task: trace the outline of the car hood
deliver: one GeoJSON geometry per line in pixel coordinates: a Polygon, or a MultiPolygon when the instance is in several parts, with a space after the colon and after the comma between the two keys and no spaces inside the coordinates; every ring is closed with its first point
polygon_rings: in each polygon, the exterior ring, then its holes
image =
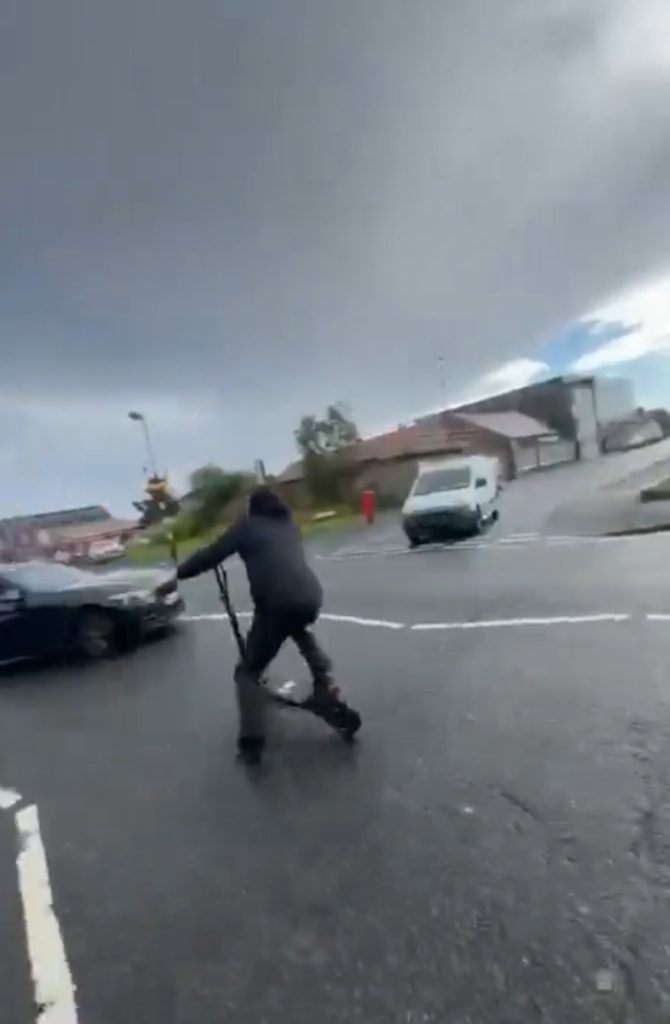
{"type": "Polygon", "coordinates": [[[118,585],[140,589],[153,589],[167,580],[174,578],[175,574],[174,570],[156,568],[138,569],[125,568],[117,570],[96,574],[102,584],[118,585]]]}
{"type": "Polygon", "coordinates": [[[425,495],[415,495],[408,498],[403,507],[403,515],[409,515],[422,512],[435,512],[472,507],[472,493],[470,489],[461,489],[456,491],[446,492],[437,492],[425,495]]]}
{"type": "Polygon", "coordinates": [[[154,590],[160,584],[174,578],[174,572],[166,569],[131,569],[125,568],[119,570],[92,574],[78,582],[70,585],[66,588],[68,592],[73,593],[84,591],[94,591],[99,593],[114,594],[135,590],[154,590]]]}

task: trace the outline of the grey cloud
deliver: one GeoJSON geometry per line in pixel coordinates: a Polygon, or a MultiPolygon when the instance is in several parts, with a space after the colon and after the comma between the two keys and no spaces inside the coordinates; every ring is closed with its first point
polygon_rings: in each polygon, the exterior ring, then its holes
{"type": "MultiPolygon", "coordinates": [[[[116,3],[18,0],[5,6],[0,25],[0,123],[3,127],[0,187],[0,343],[3,361],[0,395],[57,391],[64,396],[117,395],[121,407],[136,394],[179,394],[179,402],[212,408],[212,428],[226,434],[225,456],[242,462],[263,447],[271,460],[291,454],[291,427],[300,413],[334,399],[347,399],[363,424],[398,418],[438,400],[436,357],[448,356],[450,390],[456,391],[506,358],[532,354],[538,339],[634,278],[668,263],[669,79],[641,57],[630,79],[609,57],[613,26],[638,17],[638,0],[460,0],[373,1],[283,0],[267,4],[238,0],[120,0],[116,3]]],[[[197,444],[183,438],[184,460],[197,444]]]]}

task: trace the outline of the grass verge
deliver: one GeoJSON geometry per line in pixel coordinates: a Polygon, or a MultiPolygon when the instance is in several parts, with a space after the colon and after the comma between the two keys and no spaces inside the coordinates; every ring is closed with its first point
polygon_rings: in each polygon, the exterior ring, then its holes
{"type": "MultiPolygon", "coordinates": [[[[304,537],[328,533],[361,523],[361,516],[353,513],[342,513],[327,519],[317,520],[311,518],[301,521],[301,517],[296,516],[296,520],[304,537]]],[[[138,566],[147,566],[171,561],[169,545],[162,541],[151,541],[150,543],[128,547],[127,560],[130,564],[138,566]]],[[[210,543],[226,529],[226,523],[215,527],[201,534],[182,541],[178,544],[178,556],[181,561],[200,548],[210,543]]]]}

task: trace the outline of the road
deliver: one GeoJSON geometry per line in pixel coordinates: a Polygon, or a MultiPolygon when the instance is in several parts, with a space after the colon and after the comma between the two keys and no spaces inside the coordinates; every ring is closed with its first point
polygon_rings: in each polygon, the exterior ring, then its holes
{"type": "MultiPolygon", "coordinates": [[[[670,986],[670,801],[670,681],[669,541],[665,536],[602,540],[557,540],[500,534],[479,545],[408,552],[395,543],[388,524],[362,539],[331,541],[312,551],[328,597],[320,634],[336,660],[340,680],[366,720],[359,744],[348,749],[315,720],[287,711],[274,716],[269,756],[262,774],[251,778],[234,760],[233,646],[210,580],[196,580],[186,588],[189,619],[174,638],[150,644],[124,660],[77,670],[68,667],[14,673],[0,684],[0,796],[16,790],[17,802],[0,810],[0,976],[3,1024],[33,1022],[31,967],[44,968],[44,936],[27,947],[23,910],[31,921],[30,873],[18,876],[15,811],[37,806],[60,941],[76,992],[77,1015],[42,1017],[44,1024],[126,1024],[130,1021],[188,1024],[205,1020],[262,1024],[330,1022],[480,1024],[666,1021],[670,986]]],[[[278,678],[302,672],[288,650],[277,661],[278,678]]],[[[242,575],[232,570],[238,607],[249,608],[242,575]]],[[[61,977],[50,983],[55,1006],[62,997],[61,977]]]]}

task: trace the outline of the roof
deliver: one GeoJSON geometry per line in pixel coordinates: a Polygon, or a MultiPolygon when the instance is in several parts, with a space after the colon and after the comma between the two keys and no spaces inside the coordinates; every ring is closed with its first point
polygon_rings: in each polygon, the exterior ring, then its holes
{"type": "MultiPolygon", "coordinates": [[[[364,439],[348,447],[349,454],[356,463],[365,463],[375,461],[386,461],[397,458],[452,452],[460,454],[463,445],[450,440],[449,432],[438,424],[417,424],[406,427],[401,427],[396,430],[364,439]]],[[[277,479],[279,484],[297,482],[303,478],[302,461],[296,461],[287,466],[277,479]]]]}
{"type": "Polygon", "coordinates": [[[354,457],[357,462],[381,461],[408,456],[435,453],[452,450],[462,451],[460,445],[455,447],[446,430],[440,425],[414,424],[408,427],[404,427],[360,441],[355,447],[354,457]]]}
{"type": "Polygon", "coordinates": [[[280,484],[284,484],[296,482],[303,479],[303,469],[301,460],[296,460],[288,465],[277,477],[277,482],[280,484]]]}
{"type": "Polygon", "coordinates": [[[139,528],[136,521],[117,519],[111,517],[97,522],[81,523],[59,527],[54,530],[54,541],[59,542],[73,542],[99,539],[110,535],[114,536],[123,533],[129,533],[139,528]]]}
{"type": "Polygon", "coordinates": [[[37,526],[41,528],[45,528],[87,523],[98,522],[111,518],[109,512],[101,505],[88,506],[50,512],[10,517],[0,520],[0,526],[37,526]]]}
{"type": "Polygon", "coordinates": [[[551,435],[555,433],[549,426],[522,413],[514,411],[504,411],[502,412],[480,413],[455,413],[459,418],[481,428],[513,440],[551,435]]]}

